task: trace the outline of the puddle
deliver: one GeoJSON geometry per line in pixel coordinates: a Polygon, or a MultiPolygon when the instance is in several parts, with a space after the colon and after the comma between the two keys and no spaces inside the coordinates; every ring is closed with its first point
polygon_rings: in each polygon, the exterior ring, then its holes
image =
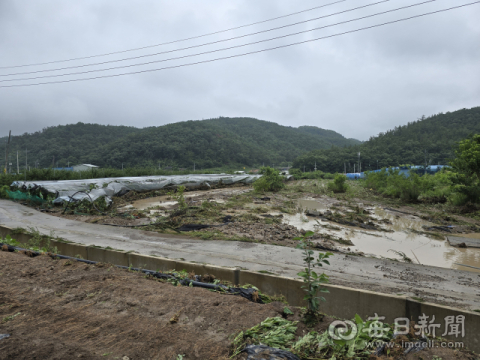
{"type": "MultiPolygon", "coordinates": [[[[378,208],[369,208],[372,217],[378,220],[388,219],[392,224],[380,224],[384,229],[394,231],[390,232],[364,230],[359,228],[346,226],[303,214],[304,209],[326,211],[329,205],[325,205],[314,199],[299,200],[299,213],[292,215],[284,215],[283,223],[308,231],[316,231],[323,234],[352,241],[355,246],[348,246],[351,251],[362,252],[369,256],[384,257],[399,259],[400,257],[391,250],[403,252],[415,263],[480,273],[480,270],[462,266],[460,264],[472,266],[480,268],[480,249],[472,248],[459,248],[450,246],[447,240],[437,240],[415,232],[424,232],[423,226],[430,226],[435,225],[414,216],[388,211],[378,208]]],[[[480,239],[480,234],[459,234],[460,236],[480,239]]]]}
{"type": "MultiPolygon", "coordinates": [[[[208,201],[220,203],[225,203],[226,201],[220,198],[214,198],[213,195],[222,196],[230,196],[236,194],[238,194],[252,190],[244,187],[231,187],[229,188],[225,188],[201,191],[193,191],[184,193],[185,200],[188,202],[195,202],[194,198],[200,196],[212,196],[208,201]]],[[[170,207],[178,203],[176,201],[172,201],[171,196],[167,195],[163,195],[161,196],[153,197],[134,201],[131,207],[140,210],[144,210],[153,207],[159,206],[166,207],[170,207]]]]}
{"type": "Polygon", "coordinates": [[[133,202],[132,207],[138,210],[144,210],[153,207],[160,206],[165,207],[169,207],[174,205],[177,204],[177,201],[165,201],[167,197],[160,196],[162,197],[157,197],[138,200],[133,202]]]}
{"type": "Polygon", "coordinates": [[[223,204],[227,202],[226,201],[222,199],[211,199],[207,200],[210,202],[214,202],[219,204],[223,204]]]}
{"type": "Polygon", "coordinates": [[[313,210],[324,211],[328,210],[328,206],[327,204],[323,204],[317,200],[313,199],[301,199],[297,202],[299,210],[300,209],[307,210],[313,210]]]}

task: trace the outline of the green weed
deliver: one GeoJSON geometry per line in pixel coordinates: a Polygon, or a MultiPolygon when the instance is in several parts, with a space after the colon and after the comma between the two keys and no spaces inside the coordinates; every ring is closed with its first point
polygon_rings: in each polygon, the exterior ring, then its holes
{"type": "Polygon", "coordinates": [[[17,313],[13,315],[4,317],[2,320],[3,323],[5,323],[12,320],[16,317],[20,315],[22,313],[20,312],[17,313]]]}
{"type": "Polygon", "coordinates": [[[314,234],[314,233],[310,231],[301,237],[295,238],[293,239],[301,241],[300,242],[297,248],[302,249],[306,266],[305,270],[297,274],[299,276],[303,278],[304,284],[302,287],[305,290],[306,294],[304,298],[307,302],[307,312],[305,318],[306,322],[312,322],[316,317],[319,307],[320,301],[325,301],[325,298],[321,296],[317,296],[319,291],[323,293],[330,293],[326,288],[322,288],[322,284],[328,283],[328,276],[323,273],[319,275],[313,270],[316,267],[322,267],[324,264],[329,265],[328,258],[334,254],[332,253],[318,253],[318,259],[313,258],[314,251],[308,249],[312,246],[312,245],[308,238],[314,234]]]}

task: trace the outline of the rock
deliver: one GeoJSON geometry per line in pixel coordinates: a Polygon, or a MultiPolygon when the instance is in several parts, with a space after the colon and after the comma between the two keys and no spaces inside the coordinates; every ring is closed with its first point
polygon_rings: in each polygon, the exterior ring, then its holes
{"type": "Polygon", "coordinates": [[[305,212],[306,215],[311,216],[322,216],[322,213],[320,211],[316,210],[307,209],[305,212]]]}

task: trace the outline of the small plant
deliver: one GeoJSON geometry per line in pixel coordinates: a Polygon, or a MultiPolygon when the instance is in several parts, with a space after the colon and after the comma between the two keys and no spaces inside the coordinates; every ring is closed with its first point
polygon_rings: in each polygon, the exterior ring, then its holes
{"type": "Polygon", "coordinates": [[[6,244],[10,245],[11,246],[17,246],[17,247],[22,245],[21,243],[16,240],[12,238],[11,237],[11,236],[7,234],[2,240],[0,237],[0,242],[6,244]]]}
{"type": "Polygon", "coordinates": [[[296,274],[303,278],[304,284],[302,287],[307,293],[304,298],[307,302],[307,312],[305,317],[308,323],[314,320],[319,308],[320,301],[325,301],[325,298],[317,295],[319,291],[323,293],[330,293],[326,288],[322,288],[322,284],[328,283],[328,277],[325,273],[319,274],[312,270],[316,267],[322,267],[324,264],[329,265],[328,258],[334,254],[330,253],[318,253],[318,259],[313,258],[314,251],[308,249],[312,245],[309,239],[314,233],[310,231],[301,237],[294,238],[294,240],[299,240],[300,242],[296,248],[303,249],[304,261],[306,265],[305,271],[296,274]]]}
{"type": "Polygon", "coordinates": [[[7,185],[5,185],[0,187],[0,198],[9,198],[8,193],[9,190],[10,192],[10,187],[7,185]]]}
{"type": "Polygon", "coordinates": [[[391,249],[387,250],[390,251],[401,257],[404,262],[409,263],[413,263],[412,259],[407,256],[404,252],[391,249]]]}
{"type": "Polygon", "coordinates": [[[2,321],[4,323],[12,320],[16,317],[22,313],[20,312],[17,313],[13,315],[4,317],[2,321]]]}
{"type": "Polygon", "coordinates": [[[292,315],[294,314],[286,305],[283,310],[283,314],[288,315],[292,315]]]}
{"type": "Polygon", "coordinates": [[[178,203],[180,209],[182,210],[187,208],[187,204],[184,197],[185,188],[186,187],[182,185],[177,187],[177,191],[175,192],[169,192],[168,195],[169,195],[175,199],[178,203]]]}
{"type": "Polygon", "coordinates": [[[346,175],[338,174],[336,175],[335,176],[334,181],[329,183],[327,188],[335,193],[344,193],[347,191],[348,187],[349,186],[345,183],[347,179],[346,175]]]}

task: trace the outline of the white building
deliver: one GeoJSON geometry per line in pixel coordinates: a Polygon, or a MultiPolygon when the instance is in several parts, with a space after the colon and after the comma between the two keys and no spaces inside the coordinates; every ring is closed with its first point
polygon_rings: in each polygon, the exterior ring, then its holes
{"type": "Polygon", "coordinates": [[[73,166],[73,171],[85,171],[92,170],[100,167],[90,164],[81,164],[79,165],[73,166]]]}

